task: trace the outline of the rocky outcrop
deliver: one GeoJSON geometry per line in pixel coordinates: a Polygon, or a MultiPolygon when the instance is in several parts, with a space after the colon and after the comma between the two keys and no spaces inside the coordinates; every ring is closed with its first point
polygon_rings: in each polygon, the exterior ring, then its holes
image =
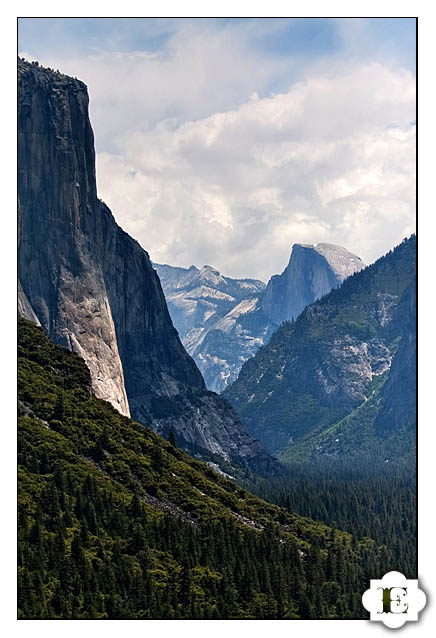
{"type": "Polygon", "coordinates": [[[370,397],[392,367],[392,376],[385,390],[393,398],[383,404],[386,415],[391,411],[394,422],[399,415],[394,416],[398,393],[403,391],[405,403],[400,402],[400,411],[405,411],[405,404],[411,406],[415,388],[408,376],[404,384],[397,382],[394,372],[400,364],[392,364],[394,354],[411,369],[410,363],[414,356],[413,343],[414,327],[410,327],[407,339],[403,339],[406,303],[403,296],[415,277],[416,267],[416,243],[414,235],[393,251],[370,266],[345,280],[342,286],[306,308],[296,321],[284,323],[272,337],[268,345],[260,349],[254,358],[245,363],[236,382],[223,393],[236,409],[249,433],[259,438],[269,450],[276,451],[291,446],[325,430],[344,418],[370,397]]]}
{"type": "Polygon", "coordinates": [[[117,225],[109,209],[96,195],[95,160],[92,129],[88,117],[88,98],[86,86],[80,81],[20,60],[19,66],[19,243],[20,312],[32,320],[36,318],[54,341],[78,353],[89,366],[95,396],[109,401],[121,412],[164,433],[173,425],[179,440],[236,464],[254,468],[259,463],[272,467],[274,463],[259,444],[245,432],[231,407],[219,397],[207,392],[201,375],[194,362],[184,349],[172,324],[158,277],[145,250],[117,225]]]}
{"type": "Polygon", "coordinates": [[[328,293],[331,289],[339,286],[346,278],[362,269],[365,265],[360,258],[354,255],[342,247],[329,244],[324,243],[311,245],[294,244],[288,265],[281,275],[276,275],[271,278],[262,297],[261,306],[263,311],[274,323],[279,324],[287,320],[296,319],[307,306],[328,293]]]}

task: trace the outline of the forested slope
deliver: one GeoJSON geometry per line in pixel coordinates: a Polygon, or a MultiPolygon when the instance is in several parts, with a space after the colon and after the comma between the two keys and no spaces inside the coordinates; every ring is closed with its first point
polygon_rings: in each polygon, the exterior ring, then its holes
{"type": "Polygon", "coordinates": [[[256,498],[148,429],[119,414],[111,405],[93,396],[87,367],[77,355],[52,344],[41,329],[23,319],[19,319],[19,537],[18,550],[19,618],[349,618],[366,617],[359,600],[371,577],[397,567],[391,547],[379,547],[370,539],[361,540],[256,498]]]}

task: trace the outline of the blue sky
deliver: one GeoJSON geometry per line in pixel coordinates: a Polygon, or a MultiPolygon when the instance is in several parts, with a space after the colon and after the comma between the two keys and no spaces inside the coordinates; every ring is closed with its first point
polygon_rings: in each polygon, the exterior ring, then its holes
{"type": "MultiPolygon", "coordinates": [[[[110,50],[115,47],[123,52],[140,50],[155,51],[163,47],[181,23],[196,23],[206,27],[211,24],[224,29],[243,24],[251,25],[253,46],[258,46],[269,54],[282,55],[299,53],[305,56],[327,55],[339,52],[342,47],[342,41],[338,28],[339,19],[312,18],[264,19],[231,18],[223,19],[187,19],[153,18],[149,19],[125,18],[19,18],[19,50],[32,50],[43,56],[55,51],[57,55],[61,49],[71,52],[91,53],[101,49],[110,50]],[[271,32],[275,32],[275,38],[270,37],[271,32]]],[[[372,18],[365,20],[368,30],[368,44],[378,43],[411,68],[415,68],[415,18],[372,18]]]]}
{"type": "Polygon", "coordinates": [[[98,189],[120,223],[149,251],[153,260],[182,266],[212,264],[227,275],[267,278],[285,267],[293,242],[342,244],[369,263],[414,230],[415,20],[399,18],[347,19],[292,18],[242,19],[25,18],[19,20],[19,52],[26,57],[84,80],[90,93],[90,115],[96,138],[98,189]]]}

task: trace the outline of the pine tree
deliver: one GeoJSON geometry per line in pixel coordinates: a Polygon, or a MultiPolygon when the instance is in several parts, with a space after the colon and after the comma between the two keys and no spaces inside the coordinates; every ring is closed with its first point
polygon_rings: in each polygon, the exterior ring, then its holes
{"type": "Polygon", "coordinates": [[[171,426],[169,431],[168,440],[173,447],[178,447],[177,442],[174,426],[171,426]]]}

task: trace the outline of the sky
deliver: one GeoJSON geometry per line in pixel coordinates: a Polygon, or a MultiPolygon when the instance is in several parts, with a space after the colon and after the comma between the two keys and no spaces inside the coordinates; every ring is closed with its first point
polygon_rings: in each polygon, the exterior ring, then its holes
{"type": "Polygon", "coordinates": [[[104,18],[24,18],[19,20],[19,55],[84,80],[90,93],[90,116],[95,135],[98,194],[110,207],[118,223],[143,245],[154,262],[185,266],[210,264],[228,276],[267,279],[285,268],[293,244],[326,242],[342,245],[369,264],[415,231],[415,19],[400,18],[186,19],[104,18]]]}

